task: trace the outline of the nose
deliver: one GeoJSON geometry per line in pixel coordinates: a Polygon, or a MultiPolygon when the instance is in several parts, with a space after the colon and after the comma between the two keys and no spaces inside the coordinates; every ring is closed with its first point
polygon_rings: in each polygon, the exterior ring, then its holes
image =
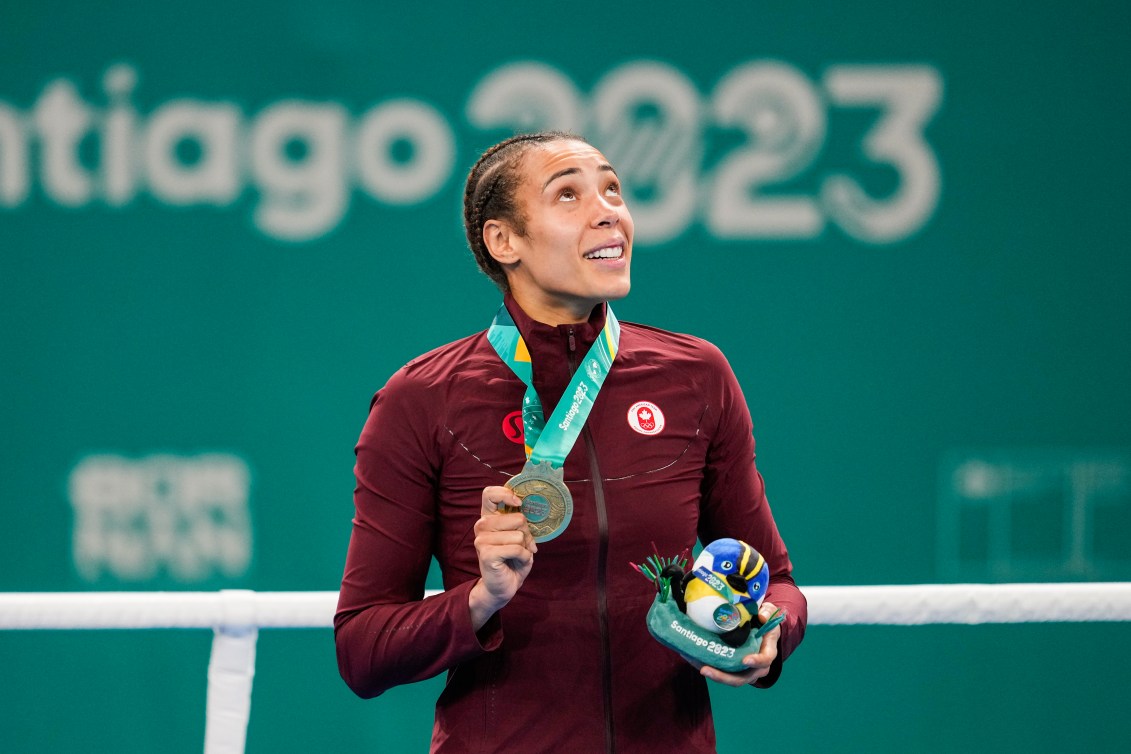
{"type": "Polygon", "coordinates": [[[605,196],[599,194],[597,198],[594,210],[593,223],[593,227],[604,228],[616,227],[620,220],[620,216],[617,207],[608,201],[605,196]]]}

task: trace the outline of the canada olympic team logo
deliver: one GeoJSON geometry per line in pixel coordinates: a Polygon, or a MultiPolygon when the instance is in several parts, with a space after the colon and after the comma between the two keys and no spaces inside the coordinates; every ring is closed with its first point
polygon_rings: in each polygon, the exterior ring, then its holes
{"type": "Polygon", "coordinates": [[[657,405],[649,401],[638,401],[631,406],[627,414],[628,425],[636,432],[646,435],[655,435],[660,433],[665,425],[664,415],[657,405]]]}

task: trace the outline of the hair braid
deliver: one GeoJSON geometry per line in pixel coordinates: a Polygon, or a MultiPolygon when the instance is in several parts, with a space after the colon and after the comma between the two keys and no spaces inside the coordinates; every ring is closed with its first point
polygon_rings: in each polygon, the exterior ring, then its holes
{"type": "Polygon", "coordinates": [[[504,292],[508,288],[505,272],[502,267],[490,254],[483,239],[483,227],[488,220],[499,219],[511,223],[520,234],[525,233],[525,219],[514,198],[519,184],[518,168],[523,156],[532,146],[563,140],[587,141],[582,137],[560,131],[544,131],[513,136],[496,144],[485,151],[469,172],[465,186],[463,205],[464,226],[468,244],[480,269],[504,292]]]}

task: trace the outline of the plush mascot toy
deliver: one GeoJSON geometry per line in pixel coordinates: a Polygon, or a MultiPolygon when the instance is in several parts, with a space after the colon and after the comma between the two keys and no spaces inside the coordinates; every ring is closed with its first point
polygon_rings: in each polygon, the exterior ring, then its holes
{"type": "Polygon", "coordinates": [[[727,538],[717,540],[709,544],[696,559],[683,584],[683,599],[687,616],[697,625],[719,635],[727,645],[739,646],[747,640],[752,627],[752,616],[756,615],[767,590],[769,581],[768,566],[762,556],[748,544],[734,539],[727,538]]]}
{"type": "Polygon", "coordinates": [[[696,559],[690,570],[686,570],[686,551],[677,557],[665,559],[655,554],[640,565],[630,565],[655,583],[658,594],[648,614],[648,629],[657,640],[676,651],[697,667],[706,664],[728,672],[739,672],[746,670],[741,661],[744,656],[758,651],[762,636],[785,619],[780,612],[762,624],[757,613],[769,587],[769,568],[763,557],[748,544],[731,538],[724,538],[709,543],[696,559]]]}

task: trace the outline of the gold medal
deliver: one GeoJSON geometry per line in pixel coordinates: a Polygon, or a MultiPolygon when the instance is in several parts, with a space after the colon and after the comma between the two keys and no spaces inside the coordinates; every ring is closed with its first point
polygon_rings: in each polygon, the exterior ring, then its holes
{"type": "MultiPolygon", "coordinates": [[[[563,532],[572,518],[573,508],[572,497],[564,482],[562,469],[555,469],[548,460],[532,464],[529,460],[520,473],[506,482],[505,486],[513,491],[522,501],[521,511],[526,518],[535,542],[539,543],[553,539],[563,532]]],[[[505,512],[516,512],[512,507],[500,506],[505,512]]]]}

